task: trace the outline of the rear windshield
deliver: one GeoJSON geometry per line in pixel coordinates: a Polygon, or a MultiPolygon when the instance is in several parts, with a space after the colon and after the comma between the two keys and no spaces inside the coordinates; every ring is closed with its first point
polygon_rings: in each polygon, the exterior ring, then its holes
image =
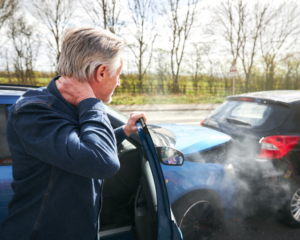
{"type": "Polygon", "coordinates": [[[260,103],[256,102],[234,101],[227,101],[207,117],[211,118],[219,122],[225,122],[231,124],[237,124],[243,126],[259,128],[267,129],[271,129],[277,127],[282,124],[288,115],[292,110],[289,108],[280,105],[260,103]]]}

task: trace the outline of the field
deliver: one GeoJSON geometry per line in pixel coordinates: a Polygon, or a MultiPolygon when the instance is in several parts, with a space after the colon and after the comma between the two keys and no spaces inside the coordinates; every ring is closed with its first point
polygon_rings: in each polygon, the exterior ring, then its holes
{"type": "Polygon", "coordinates": [[[184,104],[217,103],[222,103],[225,101],[225,97],[211,96],[204,96],[198,95],[200,96],[188,95],[181,94],[163,95],[155,95],[141,94],[133,96],[125,94],[122,94],[118,95],[113,95],[113,99],[111,104],[117,105],[126,104],[124,105],[145,104],[184,104]]]}
{"type": "MultiPolygon", "coordinates": [[[[215,103],[221,103],[225,101],[225,96],[222,94],[214,94],[204,93],[203,90],[196,93],[192,90],[192,86],[187,85],[185,93],[173,94],[168,94],[166,89],[163,95],[162,92],[155,91],[155,84],[150,92],[150,85],[145,85],[144,93],[139,93],[136,89],[133,93],[132,89],[128,91],[128,86],[125,84],[118,88],[113,96],[113,100],[112,104],[116,105],[123,104],[127,105],[140,104],[184,104],[215,103]]],[[[37,78],[34,85],[41,86],[46,86],[50,82],[51,78],[37,78]]],[[[9,79],[1,77],[0,79],[0,83],[5,84],[9,84],[9,79]]],[[[11,84],[18,84],[17,79],[11,81],[11,84]]],[[[216,91],[215,89],[212,90],[216,91]]]]}
{"type": "MultiPolygon", "coordinates": [[[[42,86],[46,86],[51,80],[51,78],[37,78],[35,80],[36,82],[37,83],[32,85],[42,86]]],[[[10,83],[9,80],[9,79],[4,77],[0,77],[0,84],[16,84],[18,85],[22,83],[19,83],[17,79],[12,79],[10,83]]],[[[28,85],[30,85],[30,83],[25,84],[28,85]]]]}

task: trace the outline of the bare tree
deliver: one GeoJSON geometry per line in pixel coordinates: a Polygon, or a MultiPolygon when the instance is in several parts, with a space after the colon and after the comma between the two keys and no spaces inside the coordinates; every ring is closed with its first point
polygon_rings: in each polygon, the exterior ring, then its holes
{"type": "Polygon", "coordinates": [[[300,60],[299,56],[295,59],[294,64],[294,73],[295,71],[294,76],[294,84],[293,89],[294,89],[298,90],[300,86],[300,60]]]}
{"type": "Polygon", "coordinates": [[[49,49],[49,56],[52,60],[55,55],[55,63],[58,63],[60,55],[60,41],[64,31],[66,27],[70,25],[70,20],[72,19],[74,11],[74,1],[70,0],[32,0],[33,6],[32,12],[35,17],[39,20],[49,29],[50,35],[46,37],[47,39],[47,45],[49,49]]]}
{"type": "Polygon", "coordinates": [[[10,69],[10,65],[11,59],[10,57],[8,48],[5,48],[1,51],[2,55],[2,63],[3,69],[5,69],[4,77],[8,79],[8,82],[9,84],[12,83],[12,75],[10,69]]]}
{"type": "Polygon", "coordinates": [[[294,70],[294,67],[291,60],[287,60],[286,62],[285,60],[286,66],[286,71],[284,80],[285,84],[285,89],[290,89],[292,86],[292,80],[294,76],[294,74],[295,74],[293,70],[294,70]]]}
{"type": "Polygon", "coordinates": [[[200,0],[188,0],[185,5],[181,4],[180,0],[168,0],[167,5],[165,10],[165,14],[170,14],[170,17],[167,23],[168,27],[171,31],[170,39],[171,45],[171,69],[174,88],[173,90],[175,93],[178,92],[178,79],[180,71],[181,64],[183,59],[187,42],[192,32],[192,28],[194,27],[196,20],[197,16],[199,13],[197,9],[197,5],[200,0]]]}
{"type": "Polygon", "coordinates": [[[229,76],[228,75],[228,65],[230,62],[231,61],[225,62],[221,61],[219,62],[220,72],[220,76],[222,79],[222,81],[224,84],[225,95],[231,95],[232,91],[233,90],[229,87],[231,86],[230,84],[231,80],[229,76]]]}
{"type": "Polygon", "coordinates": [[[242,33],[243,39],[241,49],[239,53],[239,57],[242,63],[244,72],[246,77],[245,86],[245,92],[248,92],[250,77],[251,79],[252,70],[254,65],[254,61],[259,49],[259,39],[262,34],[268,27],[271,21],[277,16],[278,10],[272,6],[271,2],[263,3],[258,1],[253,5],[251,6],[249,11],[245,22],[246,24],[243,30],[243,35],[242,33]]]}
{"type": "Polygon", "coordinates": [[[266,77],[266,88],[269,89],[273,83],[276,59],[280,52],[286,51],[296,42],[290,38],[299,32],[299,26],[296,26],[299,21],[299,15],[298,4],[293,0],[286,0],[280,3],[277,3],[271,0],[263,2],[260,1],[250,2],[246,0],[223,0],[220,4],[212,8],[212,12],[213,24],[209,27],[213,29],[211,33],[218,37],[221,37],[224,43],[223,46],[226,52],[230,54],[234,60],[240,60],[246,78],[245,85],[245,91],[248,93],[251,76],[257,57],[262,57],[264,62],[266,77]],[[286,44],[289,40],[291,44],[286,44]]]}
{"type": "MultiPolygon", "coordinates": [[[[5,23],[6,22],[11,18],[18,8],[18,1],[16,0],[0,0],[0,32],[5,23]]],[[[5,38],[3,37],[1,37],[0,42],[0,50],[6,42],[5,38]]],[[[1,51],[0,54],[0,58],[1,56],[1,52],[4,53],[4,51],[1,51]]],[[[4,56],[3,56],[4,58],[6,57],[4,56]]]]}
{"type": "Polygon", "coordinates": [[[281,4],[277,6],[277,13],[276,17],[271,20],[268,27],[264,29],[264,32],[260,36],[260,47],[264,65],[266,76],[266,89],[271,90],[275,84],[274,79],[275,70],[277,62],[289,51],[296,53],[295,49],[292,50],[292,46],[295,47],[299,44],[298,37],[299,39],[300,29],[299,21],[300,19],[300,11],[298,2],[293,0],[286,0],[281,4]]]}
{"type": "Polygon", "coordinates": [[[216,66],[220,66],[219,60],[217,60],[213,59],[211,52],[212,52],[212,45],[206,45],[203,52],[205,57],[207,68],[206,66],[208,78],[207,81],[207,82],[209,86],[209,90],[212,95],[213,92],[213,87],[217,78],[216,66]]]}
{"type": "Polygon", "coordinates": [[[11,17],[17,8],[18,6],[18,1],[16,0],[0,0],[0,30],[5,22],[11,17]]]}
{"type": "Polygon", "coordinates": [[[86,1],[80,0],[81,4],[91,21],[97,26],[99,26],[105,29],[107,29],[113,33],[118,33],[120,29],[124,24],[124,23],[125,22],[120,20],[120,15],[122,11],[121,1],[119,0],[84,0],[86,1]]]}
{"type": "Polygon", "coordinates": [[[135,40],[134,43],[130,44],[129,46],[134,56],[134,61],[136,66],[138,70],[138,75],[139,85],[142,92],[143,92],[143,79],[151,63],[153,52],[153,45],[155,41],[157,36],[157,32],[155,30],[156,24],[153,19],[155,12],[155,5],[153,0],[133,0],[129,2],[129,7],[131,11],[132,20],[135,27],[128,26],[128,30],[135,40]]]}
{"type": "Polygon", "coordinates": [[[198,89],[198,85],[201,79],[201,70],[204,69],[204,60],[205,56],[209,51],[210,47],[209,43],[198,42],[192,44],[193,47],[191,52],[186,60],[187,65],[189,70],[187,71],[191,74],[191,78],[193,83],[194,92],[196,96],[198,89]]]}
{"type": "Polygon", "coordinates": [[[168,53],[166,50],[162,49],[157,49],[155,50],[156,54],[155,58],[156,66],[156,77],[158,81],[158,85],[162,94],[165,95],[165,86],[168,86],[169,68],[168,62],[166,60],[168,57],[168,53]]]}
{"type": "Polygon", "coordinates": [[[235,61],[238,57],[239,53],[242,46],[243,39],[242,35],[243,33],[243,29],[245,26],[246,16],[248,12],[246,8],[245,0],[225,0],[220,2],[220,4],[215,6],[212,10],[212,18],[213,20],[209,27],[210,31],[210,34],[220,37],[225,41],[223,46],[226,52],[229,52],[235,61]]]}
{"type": "Polygon", "coordinates": [[[39,45],[40,47],[40,42],[39,35],[34,34],[34,26],[30,25],[21,17],[17,18],[11,18],[9,25],[9,30],[8,34],[11,40],[15,53],[12,54],[12,59],[14,67],[15,73],[19,83],[24,84],[29,84],[34,85],[36,84],[35,80],[34,67],[38,53],[39,45]]]}
{"type": "Polygon", "coordinates": [[[279,79],[280,83],[276,84],[282,89],[298,89],[299,83],[299,78],[300,62],[299,53],[297,54],[293,53],[295,54],[286,54],[285,57],[278,62],[278,66],[279,70],[282,74],[281,79],[279,79]]]}
{"type": "Polygon", "coordinates": [[[272,20],[278,15],[278,9],[270,2],[266,2],[262,3],[261,1],[250,2],[246,0],[225,0],[212,9],[213,23],[210,27],[213,29],[212,33],[218,37],[221,37],[224,42],[223,46],[226,52],[229,52],[234,60],[240,59],[246,79],[245,84],[245,91],[248,92],[248,88],[256,56],[259,51],[259,38],[269,25],[272,20]]]}

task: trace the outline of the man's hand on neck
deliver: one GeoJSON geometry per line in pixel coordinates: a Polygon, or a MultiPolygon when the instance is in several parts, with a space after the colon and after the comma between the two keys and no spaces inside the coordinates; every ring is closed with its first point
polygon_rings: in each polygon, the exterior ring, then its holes
{"type": "Polygon", "coordinates": [[[65,99],[65,100],[71,104],[76,107],[82,100],[89,98],[96,98],[94,93],[89,83],[85,81],[79,81],[75,78],[72,77],[70,78],[62,76],[57,80],[55,82],[57,88],[60,93],[65,99]]]}

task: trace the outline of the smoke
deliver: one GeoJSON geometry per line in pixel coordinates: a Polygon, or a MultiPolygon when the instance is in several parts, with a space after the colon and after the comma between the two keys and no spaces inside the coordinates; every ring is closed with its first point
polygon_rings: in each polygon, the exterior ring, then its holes
{"type": "Polygon", "coordinates": [[[186,160],[195,162],[208,163],[224,164],[225,171],[231,178],[235,179],[238,185],[239,191],[236,201],[236,212],[245,217],[250,217],[262,211],[267,209],[275,214],[290,200],[291,194],[290,182],[295,175],[289,165],[286,158],[273,160],[260,159],[257,157],[260,149],[260,145],[257,139],[244,139],[235,139],[217,148],[201,153],[197,153],[186,157],[186,160]]]}
{"type": "Polygon", "coordinates": [[[228,149],[227,155],[225,160],[225,164],[232,164],[235,172],[235,178],[239,186],[239,196],[237,200],[236,207],[237,211],[247,216],[251,216],[264,209],[268,208],[274,212],[282,208],[289,199],[290,193],[289,178],[294,176],[288,176],[289,171],[291,171],[286,163],[286,159],[267,160],[269,159],[259,159],[258,154],[260,149],[260,145],[256,139],[247,138],[234,140],[232,141],[228,149]]]}

